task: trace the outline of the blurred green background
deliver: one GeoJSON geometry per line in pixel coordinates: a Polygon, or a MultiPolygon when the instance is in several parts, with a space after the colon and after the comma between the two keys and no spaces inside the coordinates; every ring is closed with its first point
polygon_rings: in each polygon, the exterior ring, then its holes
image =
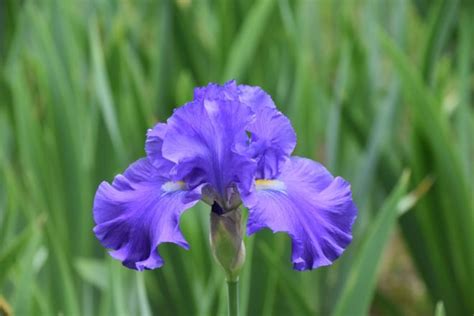
{"type": "Polygon", "coordinates": [[[201,204],[184,215],[181,226],[192,248],[189,252],[172,245],[159,246],[166,263],[162,269],[140,273],[126,269],[110,258],[93,235],[91,207],[96,188],[102,179],[110,180],[134,160],[144,155],[145,129],[167,118],[175,107],[190,99],[195,86],[235,79],[240,83],[259,85],[271,94],[279,108],[291,118],[299,138],[296,152],[322,162],[335,174],[350,180],[359,211],[352,244],[335,265],[302,274],[291,270],[289,238],[266,231],[246,239],[248,254],[241,280],[240,302],[242,315],[444,315],[472,315],[474,311],[474,148],[473,64],[474,14],[473,1],[441,0],[313,0],[252,0],[72,1],[56,0],[32,1],[2,0],[0,8],[0,315],[11,310],[18,315],[226,315],[225,276],[211,258],[208,244],[209,208],[201,204]]]}

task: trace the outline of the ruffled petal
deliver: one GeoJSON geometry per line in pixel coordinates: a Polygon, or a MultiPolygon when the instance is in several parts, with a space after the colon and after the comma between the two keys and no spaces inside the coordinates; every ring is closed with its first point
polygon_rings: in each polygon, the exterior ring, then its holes
{"type": "Polygon", "coordinates": [[[118,175],[111,185],[105,181],[101,183],[96,193],[93,209],[95,223],[94,232],[103,246],[112,249],[110,253],[113,257],[121,261],[125,267],[138,270],[160,268],[164,262],[157,250],[158,245],[165,242],[171,242],[187,249],[188,245],[179,228],[179,220],[182,213],[200,200],[200,194],[196,191],[186,191],[182,182],[170,182],[160,176],[155,167],[146,159],[141,159],[130,165],[123,175],[118,175]]]}
{"type": "Polygon", "coordinates": [[[251,138],[248,149],[249,155],[257,160],[257,178],[273,178],[277,176],[281,168],[289,158],[296,145],[296,135],[289,119],[275,108],[266,107],[262,107],[256,110],[256,120],[248,126],[248,130],[251,134],[251,138]]]}
{"type": "Polygon", "coordinates": [[[151,129],[147,130],[147,136],[145,145],[145,149],[147,156],[149,160],[157,170],[160,174],[165,175],[169,174],[169,172],[174,165],[172,162],[164,158],[162,154],[162,150],[163,140],[165,136],[167,129],[167,125],[164,123],[158,123],[151,129]]]}
{"type": "Polygon", "coordinates": [[[239,187],[249,189],[255,169],[258,178],[272,178],[278,175],[282,165],[288,160],[296,145],[296,135],[289,119],[276,109],[274,102],[268,94],[260,88],[246,85],[236,85],[234,80],[222,85],[212,83],[207,86],[195,89],[193,101],[176,110],[166,124],[160,123],[148,131],[146,147],[147,155],[155,167],[164,172],[172,171],[170,175],[177,179],[186,178],[190,186],[208,183],[223,196],[229,184],[235,182],[239,187]]]}
{"type": "Polygon", "coordinates": [[[239,99],[239,86],[237,86],[235,79],[227,82],[223,86],[215,83],[209,83],[208,86],[195,88],[194,93],[194,101],[215,100],[217,101],[222,100],[226,100],[230,101],[239,99]]]}
{"type": "Polygon", "coordinates": [[[352,226],[358,213],[352,198],[350,183],[339,177],[334,178],[321,164],[305,158],[292,157],[282,169],[280,176],[276,179],[268,180],[257,180],[255,189],[251,194],[242,196],[245,205],[249,208],[249,217],[247,225],[247,233],[251,235],[263,228],[269,228],[274,232],[287,232],[292,240],[292,258],[293,268],[297,270],[313,269],[330,264],[339,257],[351,241],[352,237],[352,226]]]}
{"type": "Polygon", "coordinates": [[[162,151],[164,157],[176,164],[170,174],[177,179],[185,179],[191,186],[206,183],[210,185],[222,198],[226,198],[228,188],[234,183],[240,186],[250,187],[255,167],[255,161],[246,155],[237,152],[236,148],[248,142],[246,127],[255,118],[250,108],[239,101],[235,82],[230,82],[223,86],[212,84],[205,88],[195,89],[195,100],[175,110],[174,114],[167,121],[168,128],[163,142],[162,151]]]}
{"type": "Polygon", "coordinates": [[[270,95],[265,92],[264,90],[259,87],[255,86],[242,85],[238,85],[238,90],[240,101],[252,107],[267,107],[274,108],[276,107],[270,95]]]}
{"type": "Polygon", "coordinates": [[[277,176],[281,168],[289,158],[296,145],[296,134],[289,119],[276,108],[270,96],[259,87],[240,85],[239,90],[241,101],[249,106],[255,113],[255,120],[248,125],[247,130],[250,134],[250,139],[249,146],[244,149],[248,155],[255,159],[258,163],[257,170],[257,178],[272,178],[277,176]]]}

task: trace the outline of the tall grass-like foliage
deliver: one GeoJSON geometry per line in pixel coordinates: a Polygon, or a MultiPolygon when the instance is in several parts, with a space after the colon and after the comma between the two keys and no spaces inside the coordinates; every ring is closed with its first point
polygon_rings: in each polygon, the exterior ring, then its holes
{"type": "MultiPolygon", "coordinates": [[[[474,311],[474,148],[473,65],[474,9],[470,1],[448,0],[425,1],[421,0],[304,1],[277,0],[207,1],[113,1],[7,0],[0,3],[0,311],[10,308],[18,315],[191,315],[219,315],[226,312],[224,274],[214,265],[208,244],[209,208],[200,204],[184,215],[181,227],[191,247],[189,252],[166,244],[159,248],[166,262],[162,269],[140,273],[125,269],[106,255],[94,236],[91,210],[94,192],[102,179],[110,179],[144,153],[145,130],[169,116],[174,107],[190,99],[195,86],[232,79],[259,86],[270,92],[279,108],[291,118],[298,135],[297,153],[325,162],[330,171],[350,179],[360,213],[353,242],[343,257],[330,267],[304,273],[293,272],[288,261],[290,242],[284,235],[262,234],[246,238],[247,260],[240,279],[240,309],[242,314],[257,315],[367,314],[374,305],[384,314],[401,315],[407,302],[392,300],[377,289],[378,271],[396,226],[400,225],[403,239],[430,298],[431,313],[439,300],[448,315],[471,315],[474,311]]],[[[407,307],[414,313],[421,311],[417,306],[407,307]]]]}

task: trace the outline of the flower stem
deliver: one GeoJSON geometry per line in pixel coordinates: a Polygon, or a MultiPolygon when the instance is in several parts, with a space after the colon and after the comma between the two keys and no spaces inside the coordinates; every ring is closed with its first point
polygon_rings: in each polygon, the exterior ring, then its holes
{"type": "Polygon", "coordinates": [[[228,280],[227,282],[228,292],[228,315],[231,316],[237,316],[239,315],[238,300],[239,302],[238,289],[238,282],[237,280],[233,281],[228,280]]]}

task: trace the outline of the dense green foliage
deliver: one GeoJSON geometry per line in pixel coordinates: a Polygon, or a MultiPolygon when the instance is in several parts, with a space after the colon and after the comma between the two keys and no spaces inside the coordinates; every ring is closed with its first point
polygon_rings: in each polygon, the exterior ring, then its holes
{"type": "Polygon", "coordinates": [[[385,315],[400,315],[406,311],[434,313],[434,305],[441,300],[448,315],[471,315],[474,311],[474,149],[473,64],[474,10],[470,1],[445,0],[429,1],[390,0],[332,1],[253,0],[73,1],[51,0],[40,1],[0,1],[0,307],[8,303],[17,315],[147,315],[220,315],[226,312],[226,291],[223,273],[213,261],[208,246],[209,208],[202,204],[184,214],[181,227],[192,248],[188,252],[170,244],[159,247],[166,262],[162,269],[138,273],[125,268],[110,258],[94,237],[91,207],[96,187],[103,179],[110,180],[131,162],[144,155],[145,130],[171,114],[173,108],[191,99],[193,87],[235,78],[238,82],[261,86],[272,95],[278,107],[291,118],[298,135],[297,153],[324,162],[333,173],[350,180],[360,212],[351,246],[335,265],[306,273],[291,271],[289,238],[265,232],[246,238],[247,260],[240,281],[240,311],[250,315],[364,315],[372,308],[385,315]],[[428,295],[428,308],[392,298],[377,287],[381,263],[397,224],[428,295]]]}

